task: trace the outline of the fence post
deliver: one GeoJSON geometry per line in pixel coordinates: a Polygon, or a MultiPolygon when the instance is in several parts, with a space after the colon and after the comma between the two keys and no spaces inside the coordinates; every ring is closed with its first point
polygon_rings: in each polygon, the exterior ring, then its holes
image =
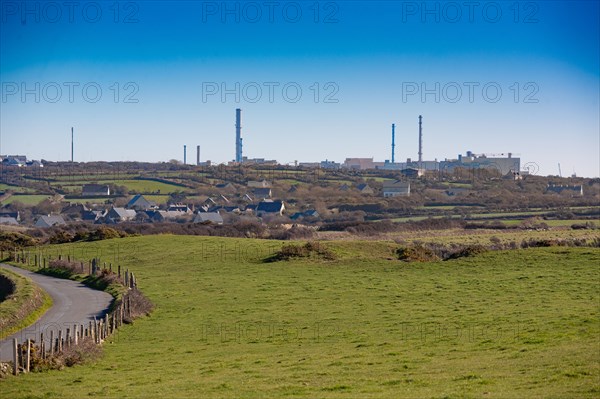
{"type": "Polygon", "coordinates": [[[124,298],[122,298],[121,303],[119,309],[119,326],[122,326],[123,322],[124,312],[124,298]]]}
{"type": "Polygon", "coordinates": [[[26,359],[26,361],[25,372],[29,372],[30,370],[31,350],[31,339],[27,339],[26,359]]]}
{"type": "Polygon", "coordinates": [[[51,330],[50,333],[50,355],[53,356],[54,352],[54,330],[51,330]]]}
{"type": "Polygon", "coordinates": [[[14,375],[18,375],[18,357],[19,359],[18,352],[18,343],[16,338],[13,338],[13,363],[14,361],[13,368],[13,373],[14,375]]]}
{"type": "Polygon", "coordinates": [[[131,321],[131,304],[130,295],[127,295],[127,304],[128,316],[131,321]]]}
{"type": "Polygon", "coordinates": [[[63,329],[59,330],[58,339],[58,347],[57,352],[62,352],[63,344],[62,339],[63,341],[63,337],[62,330],[63,329]]]}
{"type": "Polygon", "coordinates": [[[44,334],[42,331],[40,334],[40,357],[43,359],[45,359],[45,349],[44,334]]]}

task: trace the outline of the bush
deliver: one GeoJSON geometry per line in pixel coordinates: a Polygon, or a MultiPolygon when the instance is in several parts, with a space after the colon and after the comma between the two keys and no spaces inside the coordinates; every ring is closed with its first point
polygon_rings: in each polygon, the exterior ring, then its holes
{"type": "Polygon", "coordinates": [[[399,260],[410,262],[428,262],[439,261],[440,257],[432,250],[422,245],[418,244],[413,246],[408,247],[404,247],[397,249],[396,253],[399,260]]]}
{"type": "Polygon", "coordinates": [[[319,243],[314,241],[312,242],[308,242],[304,245],[292,244],[284,244],[280,250],[270,257],[266,259],[267,262],[286,261],[298,258],[318,258],[326,260],[335,260],[335,254],[328,249],[324,247],[319,243]]]}
{"type": "Polygon", "coordinates": [[[37,245],[38,241],[34,238],[27,235],[15,232],[0,232],[0,249],[4,251],[10,251],[15,249],[37,245]]]}
{"type": "Polygon", "coordinates": [[[488,249],[481,245],[470,245],[468,246],[462,247],[452,252],[445,257],[444,256],[444,260],[459,259],[457,258],[468,257],[478,255],[484,253],[488,251],[488,249]]]}

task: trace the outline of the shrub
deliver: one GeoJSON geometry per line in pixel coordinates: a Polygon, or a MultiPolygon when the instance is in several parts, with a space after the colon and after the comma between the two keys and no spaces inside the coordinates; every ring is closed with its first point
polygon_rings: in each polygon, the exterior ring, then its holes
{"type": "Polygon", "coordinates": [[[439,261],[440,257],[436,253],[430,249],[420,244],[417,244],[413,246],[398,248],[396,252],[398,259],[403,261],[410,262],[426,262],[439,261]]]}
{"type": "Polygon", "coordinates": [[[443,260],[459,259],[458,258],[474,256],[488,251],[488,249],[481,245],[470,245],[468,246],[462,247],[448,254],[443,260]]]}
{"type": "Polygon", "coordinates": [[[280,250],[270,257],[265,260],[268,262],[285,261],[297,258],[318,258],[326,260],[335,260],[335,254],[318,242],[310,241],[303,245],[293,244],[284,244],[280,250]]]}

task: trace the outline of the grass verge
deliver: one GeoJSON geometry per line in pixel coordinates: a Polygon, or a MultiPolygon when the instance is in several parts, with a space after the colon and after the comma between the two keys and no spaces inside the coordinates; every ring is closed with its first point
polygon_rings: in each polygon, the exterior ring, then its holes
{"type": "Polygon", "coordinates": [[[0,275],[4,276],[12,281],[15,286],[15,290],[13,294],[8,296],[6,300],[0,303],[0,339],[3,339],[11,334],[32,324],[48,310],[52,305],[52,300],[48,294],[27,278],[20,276],[5,269],[0,269],[0,275]]]}

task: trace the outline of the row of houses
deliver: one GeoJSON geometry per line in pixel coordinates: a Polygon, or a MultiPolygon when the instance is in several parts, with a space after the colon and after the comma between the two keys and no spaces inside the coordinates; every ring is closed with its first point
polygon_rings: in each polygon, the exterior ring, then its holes
{"type": "MultiPolygon", "coordinates": [[[[233,215],[236,209],[227,209],[221,206],[216,206],[208,208],[202,207],[195,212],[184,204],[171,204],[168,209],[159,209],[152,206],[143,208],[112,207],[108,209],[89,209],[81,204],[72,204],[64,208],[61,214],[41,215],[35,219],[34,227],[43,228],[66,225],[68,221],[84,221],[97,224],[116,224],[130,221],[149,222],[187,221],[197,223],[206,223],[223,224],[224,220],[223,215],[227,213],[233,215]]],[[[255,216],[260,218],[268,216],[282,216],[286,210],[283,201],[276,201],[268,200],[262,201],[255,205],[251,204],[242,210],[237,208],[237,215],[244,215],[255,216]]],[[[19,225],[20,221],[18,212],[13,213],[5,212],[0,214],[0,224],[19,225]]],[[[142,195],[135,199],[138,204],[145,201],[142,195]]]]}

